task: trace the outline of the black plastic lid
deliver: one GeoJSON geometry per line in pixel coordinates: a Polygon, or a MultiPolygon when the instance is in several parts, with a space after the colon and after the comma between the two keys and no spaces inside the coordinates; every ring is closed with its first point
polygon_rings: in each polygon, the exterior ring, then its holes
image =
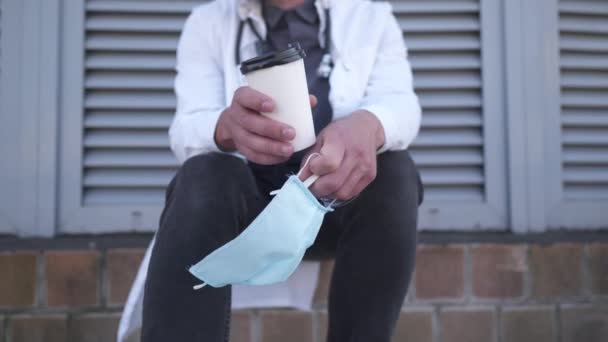
{"type": "Polygon", "coordinates": [[[285,50],[277,52],[272,52],[261,55],[242,62],[240,69],[243,75],[257,70],[268,68],[274,66],[286,64],[300,59],[306,57],[306,53],[301,47],[299,43],[290,43],[288,48],[285,50]]]}

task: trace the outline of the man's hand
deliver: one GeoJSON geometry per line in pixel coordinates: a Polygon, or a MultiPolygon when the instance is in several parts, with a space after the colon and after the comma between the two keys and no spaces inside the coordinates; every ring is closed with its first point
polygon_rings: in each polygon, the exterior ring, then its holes
{"type": "Polygon", "coordinates": [[[365,111],[356,111],[347,117],[334,121],[320,133],[316,143],[309,154],[316,152],[322,154],[310,160],[307,168],[303,172],[301,179],[305,179],[313,173],[321,177],[311,186],[311,191],[318,197],[328,197],[340,200],[347,200],[356,196],[376,178],[376,150],[384,144],[384,131],[379,120],[372,113],[365,111]]]}
{"type": "MultiPolygon", "coordinates": [[[[242,87],[236,90],[231,105],[222,112],[216,126],[215,139],[218,146],[221,150],[232,151],[237,150],[249,160],[259,164],[277,164],[288,160],[294,151],[289,141],[295,138],[295,131],[292,127],[261,115],[260,112],[271,112],[275,105],[273,100],[269,97],[248,87],[242,87]]],[[[316,105],[316,98],[311,95],[311,105],[316,105]]]]}

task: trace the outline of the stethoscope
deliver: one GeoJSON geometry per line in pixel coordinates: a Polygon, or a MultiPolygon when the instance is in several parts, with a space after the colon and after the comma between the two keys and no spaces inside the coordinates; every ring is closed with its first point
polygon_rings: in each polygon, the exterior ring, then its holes
{"type": "MultiPolygon", "coordinates": [[[[255,27],[250,17],[240,21],[237,32],[237,36],[235,48],[235,62],[237,66],[242,62],[240,54],[240,43],[241,45],[243,31],[246,23],[258,40],[256,44],[256,51],[258,55],[260,55],[271,51],[269,43],[264,39],[262,37],[255,27]]],[[[330,41],[331,37],[330,26],[330,19],[329,8],[325,8],[326,27],[324,33],[325,38],[324,53],[321,61],[317,70],[318,77],[329,78],[333,67],[333,64],[330,52],[330,41]]]]}

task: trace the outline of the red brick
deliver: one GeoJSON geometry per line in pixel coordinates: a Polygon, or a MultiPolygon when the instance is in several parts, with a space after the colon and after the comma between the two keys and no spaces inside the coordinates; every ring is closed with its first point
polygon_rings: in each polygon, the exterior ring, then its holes
{"type": "Polygon", "coordinates": [[[107,254],[107,259],[108,295],[109,304],[115,304],[120,305],[124,304],[138,269],[145,253],[145,250],[141,249],[118,249],[114,250],[110,250],[107,254]]]}
{"type": "Polygon", "coordinates": [[[99,253],[92,251],[72,251],[68,252],[48,252],[45,256],[45,275],[46,279],[45,284],[47,304],[52,307],[78,307],[93,306],[99,304],[99,282],[98,278],[99,270],[99,253]]]}
{"type": "Polygon", "coordinates": [[[91,315],[78,316],[71,319],[68,326],[69,341],[88,342],[115,342],[120,317],[119,314],[89,314],[91,315]]]}
{"type": "Polygon", "coordinates": [[[433,342],[432,311],[428,310],[429,311],[405,311],[401,313],[397,324],[393,341],[397,342],[404,341],[429,342],[433,342]]]}
{"type": "Polygon", "coordinates": [[[441,312],[440,311],[441,342],[490,342],[495,341],[495,334],[494,312],[490,309],[447,309],[441,312]]]}
{"type": "Polygon", "coordinates": [[[320,267],[319,276],[316,289],[314,294],[313,301],[315,307],[326,307],[328,302],[329,289],[334,266],[334,261],[322,261],[320,267]]]}
{"type": "Polygon", "coordinates": [[[459,298],[463,296],[464,292],[464,249],[460,246],[423,246],[418,249],[415,274],[416,297],[420,299],[459,298]]]}
{"type": "Polygon", "coordinates": [[[562,342],[606,342],[608,339],[608,307],[574,306],[561,308],[561,328],[562,342]]]}
{"type": "Polygon", "coordinates": [[[8,330],[10,331],[10,338],[7,338],[7,341],[14,342],[66,342],[66,320],[64,316],[54,315],[52,316],[16,317],[10,318],[8,330]]]}
{"type": "Polygon", "coordinates": [[[262,341],[267,342],[282,342],[286,341],[293,342],[313,342],[313,330],[312,317],[311,313],[294,311],[265,311],[261,313],[262,327],[262,341]]]}
{"type": "Polygon", "coordinates": [[[608,295],[608,244],[606,243],[601,244],[597,243],[589,246],[589,267],[591,275],[591,290],[594,295],[608,295]]]}
{"type": "Polygon", "coordinates": [[[472,249],[473,294],[477,297],[484,298],[508,298],[519,297],[523,295],[523,276],[526,269],[525,250],[522,246],[504,245],[482,245],[472,249]]]}
{"type": "Polygon", "coordinates": [[[532,273],[532,292],[533,296],[541,298],[570,297],[579,295],[582,291],[582,259],[583,251],[581,245],[573,244],[557,244],[550,246],[532,246],[530,256],[530,266],[532,273]]]}
{"type": "Polygon", "coordinates": [[[230,340],[232,342],[248,342],[252,341],[251,332],[251,313],[247,311],[232,311],[231,323],[230,340]]]}
{"type": "Polygon", "coordinates": [[[552,342],[556,340],[554,314],[554,310],[551,308],[527,307],[522,307],[518,308],[513,308],[503,309],[502,316],[502,330],[503,342],[552,342]]]}
{"type": "Polygon", "coordinates": [[[36,272],[36,254],[32,253],[4,253],[0,255],[0,286],[0,307],[5,307],[12,308],[33,306],[35,302],[36,272]]]}

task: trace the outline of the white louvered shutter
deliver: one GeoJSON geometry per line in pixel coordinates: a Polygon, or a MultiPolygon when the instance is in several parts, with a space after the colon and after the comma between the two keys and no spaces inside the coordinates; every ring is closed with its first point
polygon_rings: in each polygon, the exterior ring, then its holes
{"type": "Polygon", "coordinates": [[[488,187],[501,185],[490,182],[505,182],[494,175],[488,176],[487,146],[491,143],[488,139],[500,139],[499,136],[484,135],[485,124],[491,115],[500,116],[500,112],[493,112],[485,108],[483,74],[485,65],[482,58],[481,5],[479,0],[438,1],[434,0],[392,0],[394,12],[402,28],[414,73],[415,89],[420,98],[423,110],[422,129],[410,150],[419,168],[425,188],[425,203],[421,211],[421,229],[444,229],[505,228],[504,207],[501,203],[489,209],[488,187]]]}
{"type": "Polygon", "coordinates": [[[550,208],[549,225],[556,228],[608,228],[608,2],[601,0],[560,0],[559,5],[559,32],[561,111],[561,168],[559,205],[550,208]]]}
{"type": "Polygon", "coordinates": [[[84,45],[82,84],[82,146],[79,166],[81,182],[77,190],[80,194],[75,201],[76,210],[66,210],[66,217],[62,225],[64,230],[150,230],[157,226],[157,220],[164,201],[164,192],[178,165],[170,150],[167,131],[175,111],[175,101],[173,86],[176,47],[184,21],[193,7],[204,1],[186,1],[131,0],[127,1],[85,0],[83,9],[84,45]],[[100,221],[98,228],[93,221],[96,217],[100,221]]]}
{"type": "Polygon", "coordinates": [[[176,44],[183,22],[193,3],[180,3],[149,1],[88,1],[86,13],[86,26],[85,89],[83,201],[85,205],[118,204],[162,203],[164,190],[175,170],[177,164],[168,148],[167,129],[174,114],[175,102],[173,91],[174,63],[176,44]]]}
{"type": "MultiPolygon", "coordinates": [[[[173,115],[175,103],[172,88],[175,47],[185,18],[192,7],[202,1],[113,0],[80,0],[82,9],[75,5],[65,9],[70,17],[82,15],[82,22],[68,25],[82,25],[81,30],[67,30],[69,44],[84,44],[66,52],[67,67],[81,70],[81,74],[67,75],[65,94],[82,94],[65,99],[63,132],[80,132],[78,136],[64,135],[62,145],[62,193],[60,230],[66,232],[134,230],[154,230],[163,201],[164,190],[177,165],[168,148],[167,128],[173,115]]],[[[484,73],[491,71],[494,60],[483,56],[484,38],[481,31],[483,7],[478,0],[439,1],[435,0],[393,0],[393,5],[404,31],[415,73],[415,84],[424,108],[423,129],[412,150],[426,186],[426,201],[421,212],[421,227],[435,229],[506,228],[504,179],[494,170],[502,169],[495,146],[503,137],[502,133],[490,130],[488,125],[501,115],[501,111],[492,109],[486,95],[492,93],[484,84],[484,73]]],[[[498,22],[498,18],[489,17],[488,23],[498,22]]]]}

